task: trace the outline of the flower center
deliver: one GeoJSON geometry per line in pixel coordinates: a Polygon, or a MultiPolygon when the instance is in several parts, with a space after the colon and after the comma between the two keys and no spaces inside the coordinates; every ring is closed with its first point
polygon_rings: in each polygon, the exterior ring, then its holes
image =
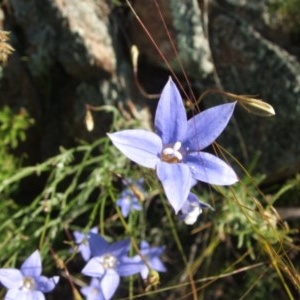
{"type": "Polygon", "coordinates": [[[181,162],[183,158],[183,154],[179,151],[181,147],[181,142],[177,141],[173,146],[174,147],[165,147],[162,152],[161,159],[163,161],[170,163],[177,163],[181,162]]]}
{"type": "Polygon", "coordinates": [[[118,262],[116,257],[110,254],[105,254],[105,255],[101,257],[100,262],[102,265],[104,269],[112,269],[116,267],[117,263],[118,262]]]}
{"type": "Polygon", "coordinates": [[[35,290],[35,282],[34,278],[30,277],[24,277],[22,283],[21,289],[25,291],[31,291],[35,290]]]}

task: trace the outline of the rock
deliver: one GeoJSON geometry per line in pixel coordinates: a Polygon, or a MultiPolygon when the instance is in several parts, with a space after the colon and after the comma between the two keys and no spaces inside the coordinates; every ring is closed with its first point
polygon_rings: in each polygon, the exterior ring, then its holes
{"type": "MultiPolygon", "coordinates": [[[[83,1],[69,0],[29,0],[23,1],[11,0],[4,12],[4,23],[12,33],[11,37],[16,51],[15,58],[8,62],[3,72],[0,102],[27,104],[40,132],[36,139],[41,145],[42,159],[56,153],[59,145],[72,146],[75,137],[91,141],[105,133],[109,126],[110,116],[93,113],[96,127],[94,133],[87,133],[84,122],[86,104],[97,106],[105,104],[128,107],[134,102],[135,109],[126,113],[138,112],[137,117],[146,120],[145,127],[149,127],[149,113],[144,118],[144,107],[149,104],[154,112],[157,101],[146,101],[134,84],[129,52],[130,44],[137,44],[140,52],[139,78],[146,92],[156,94],[160,92],[170,73],[151,42],[131,12],[125,9],[119,15],[115,6],[108,0],[87,0],[83,1]],[[19,67],[14,72],[15,64],[19,67]]],[[[241,1],[237,0],[219,0],[209,1],[208,16],[203,1],[158,0],[159,10],[152,1],[131,1],[134,8],[184,86],[184,76],[160,18],[161,12],[180,59],[197,96],[206,89],[214,87],[212,56],[221,83],[226,91],[242,94],[256,95],[273,105],[277,114],[272,118],[263,118],[252,115],[238,108],[235,117],[242,139],[238,135],[234,126],[220,137],[220,142],[229,148],[238,159],[247,166],[253,160],[257,153],[261,155],[255,171],[278,176],[287,176],[299,170],[300,165],[298,136],[300,105],[300,71],[299,60],[289,52],[288,41],[283,34],[269,25],[271,16],[267,8],[270,0],[241,1]],[[208,19],[208,39],[205,33],[208,19]]]]}
{"type": "Polygon", "coordinates": [[[263,118],[252,115],[239,109],[236,114],[237,126],[242,134],[243,142],[234,135],[235,129],[231,130],[232,138],[226,143],[235,156],[247,165],[253,160],[256,154],[260,152],[260,158],[256,166],[256,170],[267,174],[274,179],[291,175],[300,170],[300,147],[298,129],[300,125],[300,65],[296,58],[260,34],[251,24],[239,16],[237,6],[234,14],[217,6],[211,7],[209,32],[211,47],[217,72],[225,91],[247,95],[256,95],[273,106],[276,112],[276,116],[271,118],[263,118]],[[248,152],[242,156],[244,147],[248,152]]]}
{"type": "Polygon", "coordinates": [[[1,89],[0,103],[10,103],[17,102],[17,106],[22,107],[26,101],[29,112],[36,122],[35,141],[38,145],[30,146],[35,150],[33,156],[39,161],[56,154],[60,146],[69,147],[74,146],[74,139],[83,139],[87,141],[92,141],[103,136],[110,128],[112,119],[111,114],[104,111],[92,114],[95,119],[95,128],[94,132],[88,132],[84,122],[87,105],[99,106],[104,105],[117,105],[121,102],[125,110],[129,110],[127,104],[134,101],[137,117],[144,116],[145,123],[149,122],[149,113],[145,112],[145,103],[133,84],[132,68],[130,64],[130,58],[122,43],[120,25],[114,18],[110,1],[101,0],[97,1],[93,0],[80,1],[70,0],[47,0],[43,1],[35,0],[21,1],[12,0],[4,20],[11,31],[12,43],[16,50],[14,56],[4,68],[1,89]],[[34,90],[34,97],[30,99],[24,96],[24,90],[27,86],[34,90]],[[19,67],[15,70],[15,57],[19,67]],[[10,76],[17,72],[17,76],[10,76]]]}
{"type": "Polygon", "coordinates": [[[62,19],[62,28],[60,28],[58,57],[60,61],[68,72],[77,76],[82,76],[83,72],[86,79],[86,72],[90,72],[95,75],[101,71],[112,75],[116,70],[116,55],[114,50],[110,24],[109,21],[110,9],[105,1],[77,1],[75,0],[62,2],[57,0],[56,4],[62,19]],[[68,26],[67,30],[64,26],[68,26]]]}
{"type": "Polygon", "coordinates": [[[26,46],[25,52],[29,60],[28,64],[33,75],[38,76],[45,73],[55,63],[59,62],[70,75],[81,77],[94,76],[102,72],[108,75],[114,73],[116,68],[116,58],[110,31],[109,17],[110,9],[106,1],[95,1],[91,0],[81,1],[72,0],[68,1],[45,1],[33,0],[23,1],[11,0],[11,4],[16,23],[21,27],[24,32],[27,47],[26,46]]]}
{"type": "MultiPolygon", "coordinates": [[[[175,72],[182,73],[182,70],[176,56],[169,38],[159,14],[160,9],[165,23],[175,47],[177,49],[179,58],[185,71],[188,74],[199,79],[205,78],[211,75],[213,70],[208,42],[205,36],[201,21],[201,13],[197,1],[160,0],[158,1],[159,11],[153,1],[134,1],[133,6],[135,10],[147,29],[175,72]]],[[[141,54],[144,55],[153,63],[160,66],[166,67],[165,63],[162,59],[151,41],[134,16],[131,17],[128,28],[130,39],[138,48],[141,54]]]]}

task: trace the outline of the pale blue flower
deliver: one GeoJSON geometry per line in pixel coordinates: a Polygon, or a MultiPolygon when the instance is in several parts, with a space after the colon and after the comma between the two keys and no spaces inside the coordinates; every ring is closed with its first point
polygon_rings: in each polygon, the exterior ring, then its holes
{"type": "Polygon", "coordinates": [[[169,201],[176,213],[182,208],[188,197],[191,188],[197,180],[216,185],[230,185],[238,181],[237,176],[231,167],[225,162],[219,158],[202,150],[214,142],[227,125],[231,117],[236,103],[230,103],[219,105],[204,111],[187,120],[185,109],[179,92],[171,78],[170,78],[163,90],[157,108],[155,118],[155,133],[139,129],[127,130],[117,132],[108,135],[115,146],[125,155],[130,159],[140,165],[149,168],[155,169],[158,177],[162,184],[167,197],[169,201]]]}
{"type": "Polygon", "coordinates": [[[142,206],[140,202],[140,200],[136,194],[133,190],[133,188],[138,189],[139,193],[145,193],[144,191],[143,184],[143,180],[140,180],[136,182],[132,182],[126,183],[124,184],[128,186],[122,191],[120,198],[116,201],[116,204],[121,208],[122,216],[127,217],[132,210],[138,211],[142,210],[142,206]]]}
{"type": "Polygon", "coordinates": [[[129,239],[110,244],[105,241],[102,237],[96,234],[90,233],[89,237],[89,241],[92,257],[83,269],[82,273],[87,276],[99,278],[101,290],[105,300],[111,299],[119,285],[120,281],[120,276],[130,276],[139,273],[142,266],[141,262],[137,262],[127,256],[129,249],[130,243],[129,239]]]}
{"type": "Polygon", "coordinates": [[[142,269],[141,267],[140,273],[141,277],[145,280],[148,278],[149,272],[149,267],[153,270],[160,272],[166,272],[166,268],[164,264],[161,260],[160,257],[165,250],[165,246],[159,247],[155,247],[151,248],[149,244],[145,241],[142,241],[140,247],[140,254],[144,257],[142,258],[141,259],[140,255],[135,256],[134,259],[143,261],[146,260],[147,264],[144,263],[142,269]]]}
{"type": "Polygon", "coordinates": [[[42,269],[40,253],[37,249],[27,258],[21,266],[20,270],[13,268],[4,268],[0,269],[0,281],[2,285],[8,289],[6,294],[4,300],[45,300],[44,294],[53,290],[57,284],[59,280],[59,276],[56,276],[49,278],[41,275],[42,269]]]}

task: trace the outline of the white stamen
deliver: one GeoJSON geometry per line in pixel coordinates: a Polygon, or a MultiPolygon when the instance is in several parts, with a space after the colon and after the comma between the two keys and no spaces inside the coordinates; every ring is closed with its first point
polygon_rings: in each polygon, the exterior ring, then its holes
{"type": "Polygon", "coordinates": [[[172,148],[165,148],[163,151],[163,155],[173,155],[174,153],[174,149],[172,148]]]}
{"type": "Polygon", "coordinates": [[[183,157],[182,153],[179,151],[181,147],[182,143],[178,141],[172,146],[174,147],[168,147],[164,149],[163,150],[162,152],[163,160],[171,163],[180,162],[182,161],[183,157]],[[173,160],[175,159],[176,161],[173,160]]]}
{"type": "Polygon", "coordinates": [[[176,152],[177,151],[181,148],[181,142],[177,141],[174,145],[173,148],[176,152]]]}
{"type": "Polygon", "coordinates": [[[177,151],[175,153],[174,151],[174,155],[180,162],[183,158],[183,157],[181,153],[177,151]]]}
{"type": "Polygon", "coordinates": [[[116,257],[108,253],[109,254],[106,254],[100,258],[100,262],[102,265],[104,269],[112,269],[116,267],[117,263],[118,262],[116,257]]]}
{"type": "Polygon", "coordinates": [[[35,282],[34,278],[30,277],[24,277],[22,282],[22,286],[21,289],[27,291],[33,291],[35,288],[35,282]]]}

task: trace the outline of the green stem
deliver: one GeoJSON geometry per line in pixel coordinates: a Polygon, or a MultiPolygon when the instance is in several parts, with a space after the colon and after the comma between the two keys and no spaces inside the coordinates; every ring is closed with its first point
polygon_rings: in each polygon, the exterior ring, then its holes
{"type": "Polygon", "coordinates": [[[187,257],[186,257],[181,243],[179,237],[175,228],[175,225],[171,216],[169,208],[166,203],[166,202],[163,197],[162,201],[170,226],[175,242],[180,253],[182,258],[185,265],[186,271],[188,275],[192,291],[193,295],[193,300],[197,300],[197,292],[195,284],[192,273],[188,264],[188,262],[187,257]]]}

